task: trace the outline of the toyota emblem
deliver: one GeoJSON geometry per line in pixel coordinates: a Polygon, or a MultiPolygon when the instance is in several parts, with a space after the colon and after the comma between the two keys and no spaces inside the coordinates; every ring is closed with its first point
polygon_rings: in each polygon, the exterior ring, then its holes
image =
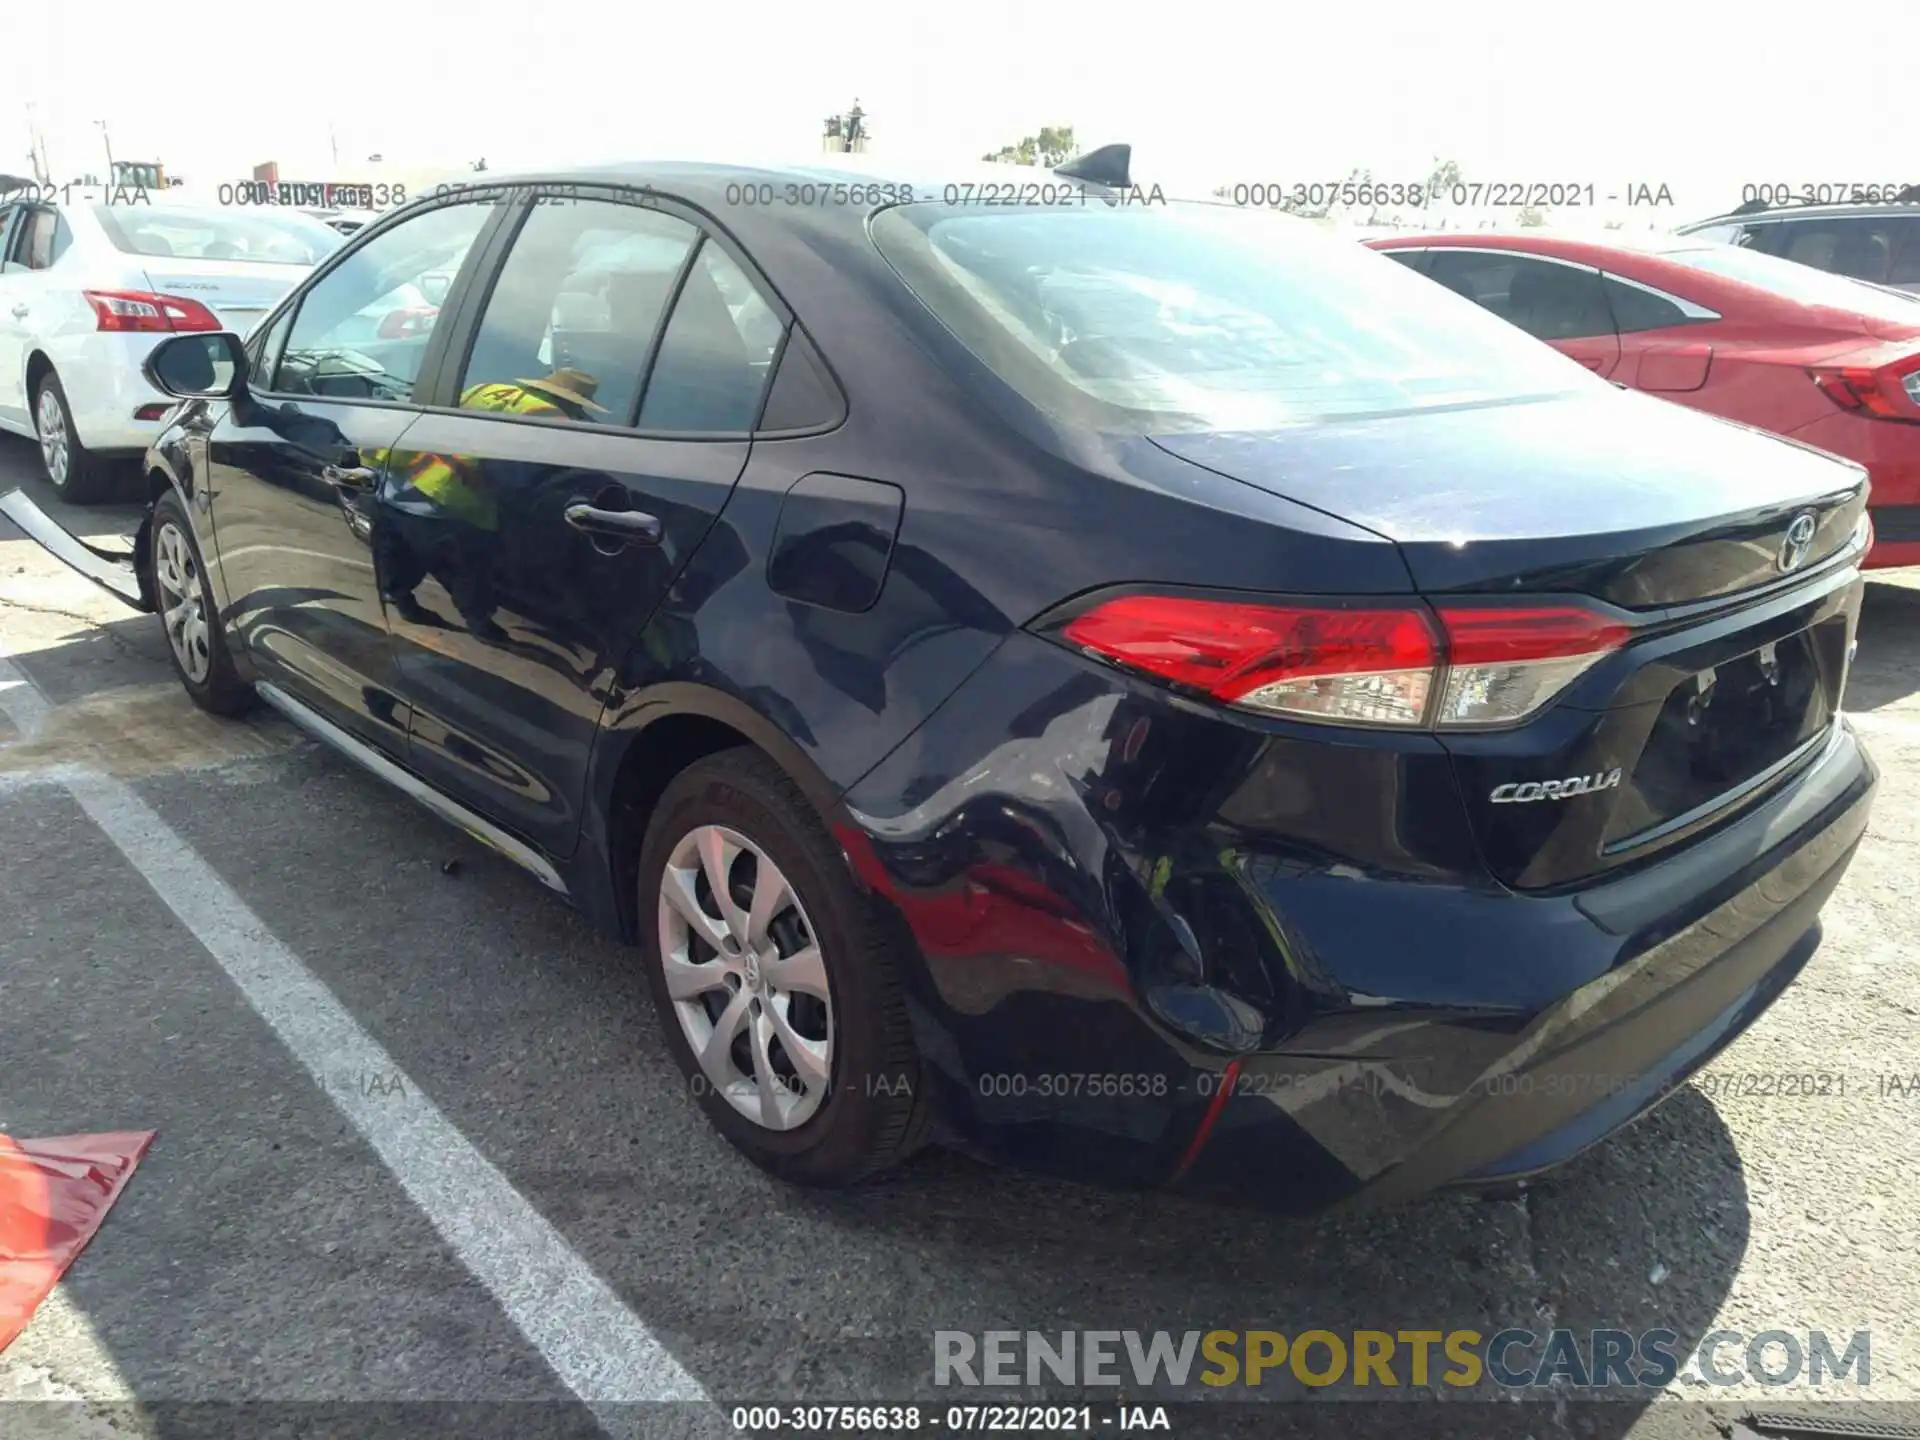
{"type": "Polygon", "coordinates": [[[1777,560],[1778,569],[1782,574],[1792,573],[1804,563],[1811,548],[1816,532],[1816,516],[1811,512],[1804,512],[1794,518],[1788,527],[1777,560]]]}

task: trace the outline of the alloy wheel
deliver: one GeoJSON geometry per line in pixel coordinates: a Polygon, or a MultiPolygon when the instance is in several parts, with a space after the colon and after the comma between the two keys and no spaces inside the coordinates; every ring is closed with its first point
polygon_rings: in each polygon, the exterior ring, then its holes
{"type": "Polygon", "coordinates": [[[64,411],[57,394],[50,384],[41,389],[37,410],[37,425],[41,447],[49,479],[56,488],[66,486],[70,464],[70,444],[64,411]]]}
{"type": "Polygon", "coordinates": [[[745,1117],[768,1130],[792,1130],[813,1117],[827,1097],[832,1072],[833,1016],[827,973],[815,931],[788,880],[764,850],[742,834],[720,825],[699,825],[674,847],[661,878],[658,914],[660,948],[668,995],[707,1084],[745,1117]]]}
{"type": "Polygon", "coordinates": [[[176,523],[163,522],[155,537],[155,574],[163,593],[161,611],[167,638],[184,673],[196,684],[203,683],[211,669],[210,639],[200,574],[189,542],[176,523]]]}

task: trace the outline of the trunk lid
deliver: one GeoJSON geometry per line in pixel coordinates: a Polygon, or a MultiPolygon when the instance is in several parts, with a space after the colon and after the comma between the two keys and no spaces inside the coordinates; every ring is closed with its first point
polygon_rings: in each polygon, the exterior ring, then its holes
{"type": "Polygon", "coordinates": [[[1363,526],[1397,543],[1419,591],[1435,601],[1583,594],[1618,612],[1631,636],[1527,721],[1500,730],[1439,730],[1486,865],[1501,882],[1525,891],[1570,887],[1682,846],[1790,783],[1832,737],[1851,656],[1862,588],[1857,567],[1836,558],[1855,542],[1866,499],[1865,473],[1822,452],[1645,396],[1615,395],[1449,411],[1250,435],[1157,436],[1156,443],[1192,462],[1363,526]]]}
{"type": "Polygon", "coordinates": [[[244,336],[290,290],[304,278],[311,266],[251,261],[189,259],[174,257],[144,257],[145,272],[151,291],[197,300],[215,313],[226,327],[244,336]]]}
{"type": "Polygon", "coordinates": [[[1864,472],[1819,450],[1650,397],[1615,390],[1606,394],[1450,410],[1247,434],[1197,433],[1154,437],[1155,443],[1186,460],[1371,530],[1396,543],[1423,593],[1576,591],[1642,612],[1736,593],[1780,578],[1776,563],[1791,524],[1805,510],[1815,511],[1817,531],[1799,569],[1844,545],[1865,506],[1864,472]]]}

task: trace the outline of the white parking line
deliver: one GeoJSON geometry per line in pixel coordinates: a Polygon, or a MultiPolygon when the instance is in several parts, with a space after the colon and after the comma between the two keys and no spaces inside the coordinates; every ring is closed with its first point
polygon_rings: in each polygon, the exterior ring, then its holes
{"type": "MultiPolygon", "coordinates": [[[[706,1392],[549,1223],[426,1097],[327,989],[190,846],[127,785],[109,776],[66,768],[43,777],[57,779],[228,975],[254,1009],[369,1144],[466,1267],[476,1276],[571,1391],[590,1406],[661,1400],[706,1401],[706,1392]],[[410,1102],[403,1105],[363,1093],[353,1076],[399,1077],[410,1102]]],[[[18,668],[0,657],[0,706],[26,736],[47,716],[47,702],[18,668]]]]}

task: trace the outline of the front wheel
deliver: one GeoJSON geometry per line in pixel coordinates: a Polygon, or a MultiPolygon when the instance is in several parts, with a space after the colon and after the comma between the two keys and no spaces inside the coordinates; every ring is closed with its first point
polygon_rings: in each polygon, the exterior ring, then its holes
{"type": "Polygon", "coordinates": [[[150,525],[150,561],[161,623],[175,671],[193,703],[218,716],[236,716],[249,709],[255,698],[253,690],[238,675],[204,569],[204,563],[179,493],[169,487],[154,507],[150,525]]]}
{"type": "Polygon", "coordinates": [[[759,751],[743,747],[698,760],[670,784],[653,811],[639,857],[639,911],[647,975],[666,1038],[698,1103],[718,1129],[756,1164],[783,1179],[834,1187],[869,1179],[908,1157],[924,1142],[928,1112],[898,967],[870,908],[817,814],[783,772],[759,751]]]}

